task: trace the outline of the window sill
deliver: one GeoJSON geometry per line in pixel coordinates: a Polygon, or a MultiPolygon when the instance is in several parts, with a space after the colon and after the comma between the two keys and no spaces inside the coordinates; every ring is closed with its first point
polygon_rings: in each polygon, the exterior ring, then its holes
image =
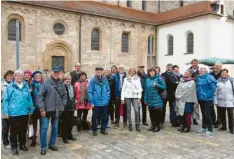
{"type": "Polygon", "coordinates": [[[173,56],[173,54],[167,54],[164,56],[173,56]]]}
{"type": "Polygon", "coordinates": [[[190,55],[195,53],[184,53],[184,55],[190,55]]]}

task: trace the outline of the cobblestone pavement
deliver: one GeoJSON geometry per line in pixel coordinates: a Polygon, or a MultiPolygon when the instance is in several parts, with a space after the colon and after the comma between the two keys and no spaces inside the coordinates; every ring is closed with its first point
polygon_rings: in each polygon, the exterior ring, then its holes
{"type": "Polygon", "coordinates": [[[86,158],[91,159],[113,159],[117,158],[122,159],[130,159],[134,158],[143,159],[193,159],[215,159],[213,158],[222,159],[234,159],[234,136],[227,131],[218,133],[216,128],[213,137],[207,137],[197,134],[198,126],[192,126],[192,132],[185,134],[178,132],[167,123],[164,129],[158,133],[148,132],[146,126],[141,126],[142,131],[138,133],[134,130],[133,132],[129,132],[127,128],[125,130],[121,127],[118,129],[114,129],[112,125],[108,130],[109,133],[106,137],[99,133],[97,137],[93,137],[91,130],[77,134],[75,126],[73,130],[74,137],[77,137],[77,141],[65,145],[59,137],[57,143],[59,150],[58,152],[48,151],[46,156],[41,156],[40,151],[39,140],[37,146],[32,148],[29,145],[31,141],[26,141],[29,148],[28,152],[19,151],[19,156],[13,156],[10,149],[5,149],[2,145],[1,154],[1,159],[8,159],[20,158],[25,159],[36,159],[40,158],[51,159],[82,159],[86,158]]]}

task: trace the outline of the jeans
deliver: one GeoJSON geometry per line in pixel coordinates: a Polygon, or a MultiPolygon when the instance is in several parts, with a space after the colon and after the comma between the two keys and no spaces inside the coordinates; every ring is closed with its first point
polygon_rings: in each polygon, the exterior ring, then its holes
{"type": "MultiPolygon", "coordinates": [[[[115,106],[115,117],[117,124],[119,122],[120,118],[120,113],[121,99],[120,97],[116,97],[115,106]]],[[[124,106],[124,111],[123,118],[123,122],[127,123],[127,108],[125,103],[124,106]]]]}
{"type": "Polygon", "coordinates": [[[149,106],[149,112],[152,126],[158,127],[159,125],[160,127],[161,118],[163,117],[161,117],[163,113],[162,108],[150,108],[149,106]]]}
{"type": "Polygon", "coordinates": [[[125,98],[125,100],[127,108],[127,115],[128,123],[131,124],[132,124],[131,115],[131,105],[133,106],[135,115],[135,124],[138,125],[140,124],[140,120],[139,116],[140,118],[139,112],[139,108],[138,99],[136,98],[125,98]]]}
{"type": "Polygon", "coordinates": [[[199,101],[200,107],[201,107],[202,117],[202,128],[204,129],[208,128],[208,131],[211,131],[212,133],[213,129],[212,124],[211,111],[213,103],[213,101],[199,101]]]}
{"type": "Polygon", "coordinates": [[[220,112],[218,113],[220,113],[220,117],[222,125],[222,128],[226,128],[226,110],[228,115],[228,120],[229,130],[232,131],[233,131],[234,121],[234,117],[233,112],[234,108],[233,107],[229,108],[223,107],[219,107],[220,112]]]}
{"type": "Polygon", "coordinates": [[[2,118],[2,139],[3,145],[6,145],[4,146],[9,145],[9,119],[2,118]]]}
{"type": "Polygon", "coordinates": [[[49,145],[55,145],[56,141],[56,139],[58,131],[58,122],[59,118],[58,117],[41,117],[41,131],[40,135],[41,149],[46,149],[47,147],[47,132],[49,124],[50,118],[51,118],[51,127],[52,127],[50,140],[48,144],[49,145]]]}
{"type": "Polygon", "coordinates": [[[11,147],[12,149],[16,149],[18,146],[18,140],[19,138],[19,142],[20,146],[25,146],[26,142],[26,137],[27,133],[28,125],[29,116],[28,115],[24,115],[22,116],[17,116],[11,117],[9,118],[10,132],[10,137],[11,147]]]}
{"type": "Polygon", "coordinates": [[[105,130],[107,128],[108,122],[108,106],[94,106],[92,117],[92,131],[95,132],[97,131],[97,120],[100,119],[101,123],[101,130],[105,130]]]}
{"type": "Polygon", "coordinates": [[[114,105],[115,101],[111,101],[111,99],[108,107],[108,113],[110,117],[111,121],[114,121],[114,111],[115,113],[114,105]]]}

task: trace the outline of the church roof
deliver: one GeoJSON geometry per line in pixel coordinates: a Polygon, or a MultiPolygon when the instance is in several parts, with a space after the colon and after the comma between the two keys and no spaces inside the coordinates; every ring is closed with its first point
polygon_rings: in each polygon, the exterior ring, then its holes
{"type": "Polygon", "coordinates": [[[126,7],[120,7],[117,5],[112,5],[104,3],[93,1],[14,1],[14,2],[45,7],[57,9],[74,12],[88,14],[96,15],[106,17],[131,21],[155,25],[159,25],[163,24],[191,18],[208,14],[215,14],[215,10],[212,6],[212,2],[205,1],[196,3],[175,9],[157,14],[151,13],[130,8],[126,7]]]}

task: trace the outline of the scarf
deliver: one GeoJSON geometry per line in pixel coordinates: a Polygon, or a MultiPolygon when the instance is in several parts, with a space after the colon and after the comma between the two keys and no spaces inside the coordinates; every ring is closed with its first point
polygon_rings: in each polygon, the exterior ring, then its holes
{"type": "Polygon", "coordinates": [[[220,79],[220,81],[225,82],[229,80],[229,78],[227,77],[223,78],[222,76],[220,79]]]}
{"type": "Polygon", "coordinates": [[[69,98],[71,101],[74,97],[74,93],[73,88],[71,84],[65,84],[67,87],[69,98]]]}
{"type": "Polygon", "coordinates": [[[87,91],[86,84],[87,86],[87,81],[80,81],[80,93],[81,95],[79,101],[81,103],[87,103],[87,99],[88,99],[87,95],[87,91]]]}
{"type": "Polygon", "coordinates": [[[34,103],[37,108],[38,105],[38,101],[39,95],[40,87],[43,82],[43,80],[39,81],[33,80],[31,84],[33,89],[33,95],[34,103]]]}

